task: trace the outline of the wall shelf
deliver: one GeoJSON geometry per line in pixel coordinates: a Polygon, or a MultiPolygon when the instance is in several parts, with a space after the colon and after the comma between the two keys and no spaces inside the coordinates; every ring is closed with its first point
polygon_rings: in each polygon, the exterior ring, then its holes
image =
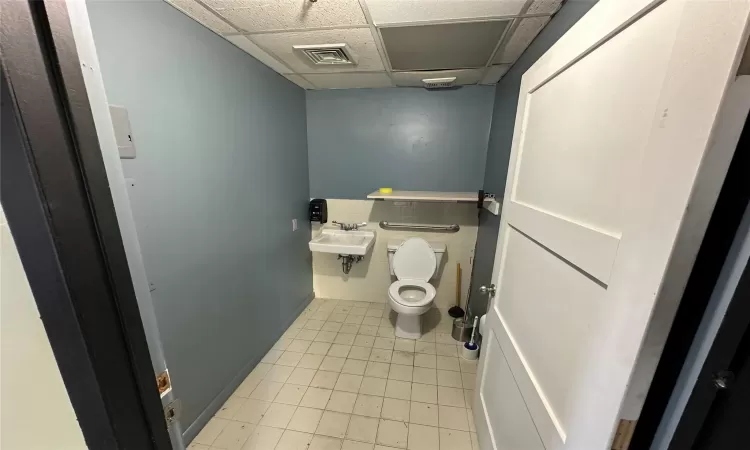
{"type": "Polygon", "coordinates": [[[406,201],[444,202],[477,202],[477,192],[446,192],[424,191],[412,191],[394,190],[389,194],[383,194],[378,191],[373,192],[367,196],[368,199],[383,200],[406,201]]]}

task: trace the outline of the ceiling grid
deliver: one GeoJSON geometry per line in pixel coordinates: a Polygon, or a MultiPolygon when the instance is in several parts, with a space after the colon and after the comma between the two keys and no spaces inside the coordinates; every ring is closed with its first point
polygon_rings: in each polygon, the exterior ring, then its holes
{"type": "Polygon", "coordinates": [[[305,89],[375,88],[397,86],[422,86],[424,78],[456,77],[455,85],[496,84],[559,9],[564,0],[316,0],[165,0],[190,17],[231,42],[269,67],[305,89]],[[345,43],[355,62],[328,60],[315,64],[294,46],[321,46],[345,43]]]}

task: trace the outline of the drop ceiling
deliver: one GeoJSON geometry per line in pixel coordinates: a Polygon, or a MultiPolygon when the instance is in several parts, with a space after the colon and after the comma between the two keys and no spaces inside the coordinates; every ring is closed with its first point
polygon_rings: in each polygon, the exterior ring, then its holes
{"type": "Polygon", "coordinates": [[[424,78],[456,77],[456,85],[494,84],[504,75],[561,6],[562,0],[316,0],[165,0],[170,4],[303,88],[312,89],[373,88],[400,86],[421,86],[424,78]],[[347,54],[352,57],[353,64],[316,64],[296,46],[321,46],[326,45],[345,45],[347,54]]]}

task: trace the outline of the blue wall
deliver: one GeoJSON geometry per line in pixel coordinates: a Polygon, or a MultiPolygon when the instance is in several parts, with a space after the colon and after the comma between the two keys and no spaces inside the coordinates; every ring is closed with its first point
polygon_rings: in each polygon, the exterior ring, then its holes
{"type": "Polygon", "coordinates": [[[310,168],[310,193],[314,198],[364,199],[366,195],[380,187],[409,190],[458,191],[476,191],[482,187],[494,91],[494,86],[469,86],[453,90],[429,91],[419,88],[363,89],[307,91],[307,119],[310,168]]]}
{"type": "MultiPolygon", "coordinates": [[[[597,0],[572,0],[565,3],[558,12],[496,86],[494,105],[484,177],[484,190],[502,198],[504,193],[521,81],[523,74],[576,22],[595,4],[597,0]]],[[[491,279],[500,222],[500,216],[496,216],[483,209],[480,214],[480,219],[472,277],[470,298],[472,314],[480,315],[486,313],[487,296],[478,292],[479,286],[491,283],[491,279]]]]}
{"type": "Polygon", "coordinates": [[[164,2],[94,2],[87,4],[109,102],[128,108],[138,158],[123,161],[125,176],[134,180],[130,196],[166,358],[176,396],[182,400],[182,426],[189,441],[281,334],[312,292],[311,258],[307,247],[310,231],[306,216],[309,193],[304,91],[164,2]],[[291,219],[299,218],[300,230],[292,232],[291,219]]]}

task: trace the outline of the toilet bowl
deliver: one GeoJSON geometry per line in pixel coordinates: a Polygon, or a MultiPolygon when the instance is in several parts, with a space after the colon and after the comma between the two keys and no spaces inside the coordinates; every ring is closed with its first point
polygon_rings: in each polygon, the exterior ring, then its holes
{"type": "Polygon", "coordinates": [[[422,336],[421,316],[430,309],[434,301],[436,293],[435,289],[428,281],[435,275],[439,260],[445,250],[445,246],[439,247],[439,254],[426,240],[419,238],[410,238],[400,243],[395,250],[393,244],[389,242],[389,262],[393,274],[397,277],[397,281],[393,282],[388,289],[388,299],[391,309],[397,313],[395,336],[403,338],[416,339],[422,336]]]}

